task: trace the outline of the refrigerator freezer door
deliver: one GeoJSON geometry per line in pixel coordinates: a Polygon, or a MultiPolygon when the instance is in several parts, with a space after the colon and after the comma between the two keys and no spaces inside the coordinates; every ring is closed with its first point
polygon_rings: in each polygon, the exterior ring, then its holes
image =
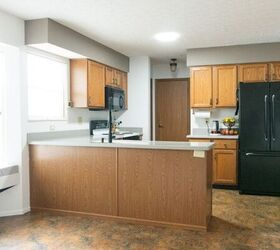
{"type": "Polygon", "coordinates": [[[240,191],[244,193],[259,194],[271,194],[280,195],[280,153],[275,154],[267,152],[268,153],[251,153],[241,152],[240,158],[239,187],[240,191]]]}
{"type": "Polygon", "coordinates": [[[269,83],[240,83],[240,91],[239,95],[240,103],[240,140],[240,151],[266,151],[270,150],[270,108],[269,83]]]}
{"type": "Polygon", "coordinates": [[[271,116],[271,151],[279,151],[280,153],[280,83],[272,83],[270,84],[270,88],[271,116]]]}

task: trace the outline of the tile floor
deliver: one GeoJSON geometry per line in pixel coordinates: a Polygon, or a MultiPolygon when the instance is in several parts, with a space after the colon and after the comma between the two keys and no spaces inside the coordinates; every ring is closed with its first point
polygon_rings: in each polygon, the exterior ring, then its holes
{"type": "Polygon", "coordinates": [[[255,196],[239,195],[237,191],[219,190],[213,190],[213,216],[210,227],[209,232],[201,232],[148,226],[136,225],[86,217],[67,215],[61,215],[42,212],[31,213],[21,216],[0,218],[0,249],[13,249],[17,250],[42,249],[54,249],[65,250],[80,249],[84,250],[91,249],[142,249],[223,249],[228,250],[263,249],[280,249],[280,197],[255,196]]]}

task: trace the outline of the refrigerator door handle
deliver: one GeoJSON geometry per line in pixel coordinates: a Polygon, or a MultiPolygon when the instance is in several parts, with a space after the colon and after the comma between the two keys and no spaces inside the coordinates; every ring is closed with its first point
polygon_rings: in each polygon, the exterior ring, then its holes
{"type": "Polygon", "coordinates": [[[268,108],[267,103],[268,105],[267,101],[268,95],[265,95],[264,100],[264,107],[265,105],[264,110],[265,108],[264,113],[264,123],[265,127],[264,136],[265,141],[269,140],[268,139],[268,135],[267,131],[268,129],[267,122],[268,114],[267,116],[268,112],[268,108]]]}
{"type": "Polygon", "coordinates": [[[275,94],[273,94],[272,97],[272,117],[271,132],[272,140],[275,141],[275,94]]]}

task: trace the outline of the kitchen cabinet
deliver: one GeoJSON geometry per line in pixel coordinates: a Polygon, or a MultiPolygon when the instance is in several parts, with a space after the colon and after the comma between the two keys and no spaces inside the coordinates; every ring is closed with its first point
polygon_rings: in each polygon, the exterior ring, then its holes
{"type": "Polygon", "coordinates": [[[191,68],[191,108],[209,108],[232,107],[236,107],[236,99],[237,77],[237,65],[222,65],[220,66],[195,67],[191,68]]]}
{"type": "Polygon", "coordinates": [[[235,185],[237,184],[236,177],[236,150],[228,150],[214,149],[213,152],[213,184],[230,185],[235,185]]]}
{"type": "Polygon", "coordinates": [[[212,93],[212,69],[211,65],[206,67],[192,67],[191,69],[190,90],[191,107],[194,108],[211,108],[213,104],[212,93]]]}
{"type": "Polygon", "coordinates": [[[70,61],[70,107],[103,109],[105,106],[105,65],[90,60],[84,59],[74,59],[70,61]]]}
{"type": "Polygon", "coordinates": [[[106,66],[106,85],[122,88],[123,75],[127,75],[127,73],[110,67],[106,66]]]}
{"type": "Polygon", "coordinates": [[[141,223],[155,225],[165,225],[173,227],[188,228],[199,230],[206,230],[212,215],[212,188],[211,184],[212,150],[205,151],[205,158],[193,157],[193,150],[188,150],[133,148],[114,148],[71,146],[38,145],[29,145],[30,159],[30,191],[31,209],[84,214],[141,223]]]}
{"type": "Polygon", "coordinates": [[[225,65],[221,66],[214,66],[213,69],[213,107],[235,107],[236,105],[236,100],[237,78],[237,66],[235,65],[225,65]]]}
{"type": "Polygon", "coordinates": [[[280,81],[280,63],[278,62],[274,62],[276,63],[270,63],[269,67],[270,71],[270,81],[280,81]]]}
{"type": "Polygon", "coordinates": [[[105,66],[101,64],[92,61],[88,61],[88,105],[89,107],[100,108],[104,108],[105,106],[105,66]]]}
{"type": "Polygon", "coordinates": [[[269,64],[267,63],[256,63],[252,64],[244,64],[238,65],[238,82],[260,82],[269,81],[269,64]]]}
{"type": "Polygon", "coordinates": [[[224,185],[236,185],[237,183],[237,144],[236,140],[224,140],[220,139],[218,140],[214,140],[215,144],[213,152],[213,178],[212,180],[213,184],[224,185]]]}
{"type": "Polygon", "coordinates": [[[193,139],[188,139],[189,142],[214,142],[215,144],[213,152],[213,160],[212,164],[213,168],[212,173],[212,184],[219,186],[219,185],[226,186],[237,186],[237,141],[232,139],[213,139],[201,138],[197,139],[195,138],[193,139]]]}

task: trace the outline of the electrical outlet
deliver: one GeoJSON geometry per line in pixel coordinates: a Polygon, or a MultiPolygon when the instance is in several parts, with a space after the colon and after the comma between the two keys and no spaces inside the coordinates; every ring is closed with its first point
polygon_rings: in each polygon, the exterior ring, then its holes
{"type": "Polygon", "coordinates": [[[83,121],[82,115],[81,117],[80,115],[77,119],[78,123],[82,123],[83,121]]]}

